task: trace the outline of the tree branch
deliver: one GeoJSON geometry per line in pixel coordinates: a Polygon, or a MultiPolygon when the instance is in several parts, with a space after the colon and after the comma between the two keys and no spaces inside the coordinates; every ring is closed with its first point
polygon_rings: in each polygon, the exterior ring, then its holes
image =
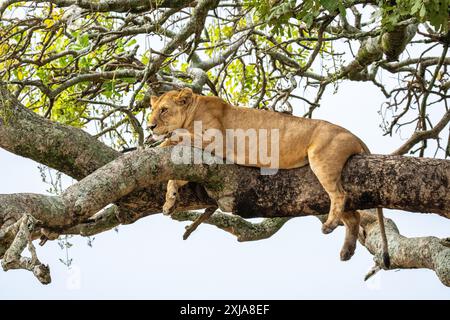
{"type": "MultiPolygon", "coordinates": [[[[417,237],[409,238],[402,236],[394,223],[391,219],[385,219],[386,230],[389,246],[389,251],[392,263],[391,269],[410,269],[423,268],[434,270],[441,282],[445,285],[450,287],[450,243],[449,239],[441,239],[434,237],[417,237]]],[[[222,213],[215,213],[206,223],[217,227],[236,236],[238,241],[249,241],[260,240],[268,238],[280,230],[280,228],[291,218],[276,218],[266,219],[260,223],[252,223],[243,219],[238,216],[232,216],[222,213]]],[[[382,248],[380,232],[375,212],[371,212],[372,210],[359,211],[362,218],[361,222],[360,243],[368,249],[374,256],[377,271],[381,269],[383,264],[378,255],[382,248]]],[[[194,221],[199,217],[200,213],[190,212],[178,212],[171,217],[178,221],[194,221]]],[[[321,221],[325,221],[327,215],[319,215],[318,217],[321,221]]]]}
{"type": "Polygon", "coordinates": [[[406,153],[415,145],[421,141],[433,138],[436,139],[439,137],[439,133],[445,128],[450,121],[450,110],[445,113],[443,117],[432,129],[424,131],[416,131],[405,143],[392,153],[392,155],[402,155],[406,153]]]}
{"type": "MultiPolygon", "coordinates": [[[[88,220],[107,205],[117,202],[134,191],[139,190],[170,179],[181,180],[189,180],[204,185],[210,197],[214,199],[222,210],[246,217],[282,217],[324,214],[329,211],[329,201],[327,196],[309,167],[280,171],[274,176],[261,176],[258,169],[224,164],[176,164],[171,161],[172,152],[179,152],[179,147],[138,150],[125,155],[109,163],[64,191],[62,195],[57,197],[38,195],[0,195],[0,216],[4,223],[14,215],[28,213],[42,222],[43,226],[49,229],[63,230],[88,220]],[[286,190],[281,195],[277,190],[286,190]]],[[[450,161],[431,159],[372,155],[370,156],[354,156],[348,162],[342,174],[343,184],[348,195],[346,210],[351,210],[377,207],[394,208],[417,212],[433,212],[450,219],[450,191],[448,187],[450,167],[450,161]]],[[[198,149],[190,149],[196,157],[202,157],[206,163],[213,163],[212,159],[198,149]]],[[[160,211],[155,205],[158,201],[153,201],[153,214],[160,211]]]]}
{"type": "MultiPolygon", "coordinates": [[[[0,145],[17,154],[23,155],[52,166],[78,178],[85,176],[102,166],[106,165],[65,191],[61,197],[26,194],[0,195],[0,234],[19,221],[26,213],[41,222],[43,228],[59,233],[91,235],[108,230],[122,223],[130,223],[150,214],[158,213],[164,201],[165,183],[168,179],[187,179],[195,182],[181,189],[178,210],[189,210],[207,207],[217,202],[225,209],[243,217],[279,217],[254,226],[236,216],[213,216],[210,221],[246,241],[269,237],[285,223],[289,217],[308,215],[322,215],[328,212],[328,198],[309,167],[281,171],[275,176],[261,176],[258,169],[226,165],[174,165],[170,160],[171,148],[142,150],[123,156],[78,129],[53,123],[25,109],[2,87],[0,145]],[[208,196],[204,191],[197,183],[207,186],[208,196]],[[117,204],[96,213],[111,203],[117,204]],[[277,190],[287,190],[281,194],[277,190]],[[244,226],[248,231],[241,231],[244,226]]],[[[344,186],[349,195],[348,209],[360,209],[378,206],[424,212],[435,212],[449,219],[450,197],[448,185],[450,161],[433,159],[380,156],[354,156],[348,163],[343,173],[344,186]]],[[[0,240],[0,256],[3,256],[15,238],[2,236],[0,240]]],[[[397,267],[403,267],[399,261],[397,267]]]]}
{"type": "MultiPolygon", "coordinates": [[[[269,218],[259,223],[252,223],[239,216],[216,212],[207,220],[203,223],[213,225],[237,237],[238,242],[253,241],[267,239],[277,232],[285,223],[292,218],[287,217],[269,218]]],[[[195,221],[200,215],[199,213],[191,211],[178,211],[171,215],[172,219],[179,221],[195,221]]]]}
{"type": "Polygon", "coordinates": [[[81,179],[119,156],[120,153],[100,142],[82,130],[50,121],[25,108],[6,88],[0,84],[0,147],[18,155],[28,158],[56,169],[76,179],[81,179]]]}
{"type": "Polygon", "coordinates": [[[139,13],[158,8],[179,8],[184,7],[191,3],[191,0],[160,0],[162,1],[154,0],[129,0],[125,1],[121,0],[99,0],[95,1],[81,0],[30,0],[26,1],[10,0],[3,0],[0,5],[0,17],[9,6],[15,3],[23,2],[44,3],[52,3],[59,7],[63,7],[76,6],[92,12],[122,12],[139,13]]]}
{"type": "MultiPolygon", "coordinates": [[[[399,268],[400,269],[409,269],[424,268],[434,270],[441,282],[450,288],[450,249],[448,239],[441,239],[434,237],[415,237],[409,238],[402,236],[393,221],[389,219],[385,219],[385,224],[389,247],[389,252],[391,260],[391,269],[399,268]]],[[[360,241],[371,253],[375,255],[375,262],[377,266],[382,266],[382,262],[376,254],[382,247],[380,232],[378,223],[375,215],[367,212],[361,212],[361,225],[364,231],[365,237],[360,237],[360,241]]]]}

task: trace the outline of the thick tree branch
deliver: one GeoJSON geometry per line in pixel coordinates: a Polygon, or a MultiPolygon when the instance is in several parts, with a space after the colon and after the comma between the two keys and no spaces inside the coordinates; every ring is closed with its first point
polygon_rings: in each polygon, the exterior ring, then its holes
{"type": "Polygon", "coordinates": [[[403,52],[407,45],[415,35],[417,31],[417,24],[412,20],[407,20],[398,24],[395,30],[387,32],[377,36],[368,38],[363,40],[354,60],[347,65],[341,68],[341,70],[336,73],[329,76],[325,83],[332,82],[338,79],[346,78],[350,80],[363,81],[371,80],[366,71],[366,68],[373,63],[381,60],[384,53],[388,61],[394,61],[398,59],[399,55],[403,52]]]}
{"type": "MultiPolygon", "coordinates": [[[[272,101],[286,103],[291,91],[273,90],[285,80],[295,81],[291,73],[304,78],[312,85],[321,83],[314,103],[298,96],[312,106],[308,114],[318,105],[327,83],[343,78],[358,81],[371,81],[382,89],[387,98],[396,95],[394,91],[389,92],[375,78],[379,66],[393,73],[408,72],[428,86],[421,109],[438,102],[427,102],[427,95],[437,95],[446,104],[447,73],[438,67],[447,64],[446,52],[439,58],[408,59],[398,63],[385,63],[383,55],[391,62],[397,59],[416,32],[416,20],[401,21],[392,32],[375,25],[375,20],[363,21],[356,7],[351,8],[356,17],[353,27],[342,14],[340,23],[327,26],[322,22],[332,16],[319,15],[312,24],[323,26],[316,37],[313,30],[303,30],[300,21],[298,36],[277,39],[256,29],[263,21],[253,24],[240,4],[226,3],[222,7],[233,7],[237,10],[220,9],[208,16],[209,11],[218,7],[219,0],[184,1],[100,0],[48,0],[28,1],[0,0],[0,16],[14,3],[30,12],[26,19],[6,18],[1,61],[5,66],[0,74],[17,92],[13,95],[0,85],[0,147],[52,167],[81,181],[68,189],[59,197],[30,194],[0,195],[0,253],[4,270],[19,268],[32,271],[43,284],[50,281],[49,269],[38,260],[32,240],[43,236],[51,240],[61,234],[93,235],[160,211],[163,203],[166,179],[185,179],[194,181],[181,189],[178,210],[209,208],[217,204],[236,215],[216,213],[207,222],[235,235],[240,242],[269,238],[293,217],[311,215],[324,219],[328,210],[328,198],[309,168],[279,172],[276,176],[261,176],[258,169],[219,165],[175,165],[169,161],[172,150],[141,150],[124,156],[80,130],[51,122],[26,109],[13,96],[19,97],[41,113],[48,98],[51,107],[63,103],[66,95],[75,90],[78,98],[109,100],[105,92],[111,79],[118,93],[126,94],[137,80],[141,83],[130,102],[129,116],[147,106],[149,95],[187,82],[199,94],[206,84],[217,95],[224,92],[223,82],[230,74],[228,68],[233,61],[245,62],[255,54],[257,75],[252,75],[244,65],[242,82],[250,80],[259,91],[249,99],[258,98],[256,105],[267,105],[271,100],[263,100],[268,92],[277,92],[272,101]],[[310,69],[317,57],[341,55],[322,46],[338,39],[359,40],[361,45],[354,60],[345,66],[339,66],[336,73],[324,76],[310,69]],[[138,54],[138,46],[119,55],[114,54],[118,48],[130,43],[137,34],[159,35],[166,40],[161,50],[150,49],[148,55],[138,54]],[[209,30],[217,21],[220,28],[231,27],[218,39],[209,37],[209,30]],[[144,99],[131,112],[138,90],[148,86],[144,99]],[[183,54],[191,64],[181,71],[175,63],[183,54]],[[251,223],[241,217],[271,217],[258,224],[251,223]],[[438,64],[431,82],[426,79],[427,67],[438,64]],[[53,19],[54,7],[67,7],[62,17],[53,19]],[[210,59],[199,59],[201,50],[215,51],[210,59]],[[63,52],[51,48],[64,37],[63,52]],[[27,245],[31,253],[31,259],[20,255],[27,245]],[[46,71],[47,78],[34,72],[36,67],[46,71]],[[139,59],[148,58],[147,70],[139,59]],[[42,39],[42,50],[33,45],[42,39]],[[80,36],[73,36],[70,29],[76,29],[80,36]],[[111,12],[90,16],[89,12],[111,12]],[[93,56],[95,63],[86,64],[93,56]],[[438,86],[442,92],[431,91],[438,86]]],[[[348,209],[380,206],[422,212],[433,212],[449,219],[449,161],[371,156],[351,158],[342,177],[349,196],[348,209]]],[[[449,241],[432,237],[407,239],[400,235],[393,222],[389,221],[387,230],[392,261],[397,268],[432,268],[444,284],[449,285],[449,241]]],[[[371,213],[363,213],[361,241],[376,258],[381,247],[378,226],[371,213]]],[[[424,126],[401,147],[407,148],[424,139],[436,138],[449,121],[445,115],[433,130],[424,126]]],[[[183,211],[172,216],[179,220],[194,220],[199,214],[183,211]]],[[[97,112],[88,105],[85,120],[98,121],[97,112]]],[[[118,120],[103,131],[121,129],[126,121],[118,120]]],[[[443,41],[443,37],[432,37],[432,31],[424,43],[443,41]]],[[[352,1],[353,6],[368,1],[352,1]]],[[[113,114],[107,112],[101,122],[113,114]]]]}
{"type": "MultiPolygon", "coordinates": [[[[385,219],[390,255],[392,263],[391,269],[410,269],[423,268],[434,270],[441,282],[445,285],[450,287],[450,243],[449,239],[441,239],[434,237],[417,237],[409,238],[402,236],[392,220],[390,219],[385,219]]],[[[270,237],[277,232],[291,218],[278,218],[266,219],[262,222],[258,223],[252,223],[243,219],[238,216],[232,216],[222,213],[215,213],[206,223],[217,227],[236,236],[238,241],[251,241],[265,239],[270,237]]],[[[382,247],[379,226],[376,217],[376,213],[371,210],[359,211],[362,217],[360,243],[368,249],[374,256],[377,271],[381,269],[383,265],[378,254],[382,247]]],[[[173,215],[172,218],[179,221],[193,221],[199,217],[200,213],[190,212],[178,212],[173,215]]],[[[326,220],[326,215],[319,215],[318,217],[322,222],[326,220]]]]}
{"type": "MultiPolygon", "coordinates": [[[[164,191],[159,183],[171,179],[186,179],[206,185],[209,194],[223,209],[245,217],[282,217],[276,220],[267,220],[259,226],[244,233],[226,226],[229,221],[223,219],[222,228],[237,235],[242,241],[268,237],[286,221],[288,217],[328,213],[328,198],[315,177],[308,167],[280,171],[276,176],[261,176],[258,169],[228,165],[176,165],[171,162],[171,148],[158,148],[137,151],[118,158],[66,190],[61,197],[19,194],[0,196],[0,219],[3,231],[21,219],[24,214],[31,215],[41,223],[42,227],[61,233],[77,233],[89,235],[109,229],[119,224],[117,208],[112,207],[96,214],[100,210],[111,203],[117,202],[119,206],[135,213],[134,220],[146,215],[159,212],[163,201],[164,191]]],[[[437,213],[449,219],[450,206],[449,181],[450,161],[444,160],[381,156],[355,156],[348,163],[343,173],[344,186],[349,194],[348,209],[370,208],[378,206],[437,213]]],[[[208,198],[197,197],[191,185],[180,193],[182,197],[179,210],[207,207],[210,203],[208,198]]],[[[0,249],[2,256],[14,241],[15,237],[2,237],[0,249]]],[[[239,224],[250,226],[244,221],[239,224]]],[[[212,217],[213,222],[219,218],[212,217]]]]}
{"type": "MultiPolygon", "coordinates": [[[[79,180],[123,154],[110,148],[82,130],[50,121],[28,110],[11,95],[5,87],[0,85],[0,147],[20,156],[26,157],[55,169],[67,175],[79,180]]],[[[139,190],[126,196],[118,203],[120,208],[117,215],[122,223],[131,223],[150,212],[156,212],[163,206],[166,183],[152,184],[152,188],[139,190]]],[[[181,204],[187,209],[196,209],[201,208],[211,203],[211,199],[206,195],[204,189],[194,184],[189,184],[181,193],[181,204]]]]}
{"type": "MultiPolygon", "coordinates": [[[[409,238],[402,236],[392,220],[386,219],[385,223],[389,246],[389,251],[391,259],[391,269],[399,268],[404,269],[426,268],[434,271],[443,284],[450,287],[450,242],[446,239],[441,239],[434,237],[417,237],[409,238]]],[[[377,266],[383,265],[375,253],[379,252],[382,246],[379,228],[375,215],[363,211],[361,224],[363,228],[365,237],[360,237],[360,241],[371,253],[375,255],[375,262],[377,266]]]]}
{"type": "Polygon", "coordinates": [[[28,110],[13,96],[7,91],[5,86],[0,85],[0,147],[11,152],[49,166],[58,170],[76,179],[81,179],[119,156],[120,153],[98,141],[82,130],[50,121],[28,110]]]}
{"type": "MultiPolygon", "coordinates": [[[[274,217],[314,215],[328,213],[329,200],[309,167],[279,171],[275,176],[265,176],[260,174],[258,169],[224,164],[176,164],[171,161],[172,152],[178,148],[157,148],[136,151],[125,155],[107,164],[68,189],[59,197],[54,197],[35,195],[2,195],[0,216],[3,221],[14,213],[29,213],[42,222],[45,227],[64,229],[87,220],[107,205],[118,201],[132,192],[170,179],[187,180],[203,184],[212,198],[218,203],[222,210],[246,217],[274,217]]],[[[348,162],[343,172],[343,182],[348,195],[347,210],[381,207],[400,209],[417,212],[433,212],[450,219],[450,191],[449,185],[450,161],[444,160],[370,155],[372,156],[354,156],[348,162]]],[[[193,149],[193,153],[197,156],[207,157],[201,150],[193,149]]]]}
{"type": "Polygon", "coordinates": [[[13,269],[24,269],[32,272],[39,281],[44,284],[47,284],[51,282],[50,271],[49,267],[41,263],[36,255],[36,251],[32,242],[31,234],[37,222],[31,215],[23,215],[23,217],[14,224],[9,227],[4,233],[0,233],[0,242],[4,236],[10,234],[14,237],[6,252],[2,253],[3,258],[1,263],[4,270],[7,271],[13,269]],[[22,252],[27,246],[31,254],[31,258],[21,256],[22,252]]]}
{"type": "Polygon", "coordinates": [[[15,3],[22,2],[45,3],[52,3],[59,7],[77,6],[83,9],[94,12],[123,12],[138,13],[147,11],[158,8],[181,8],[193,2],[190,0],[130,0],[125,1],[121,0],[99,0],[95,1],[81,0],[37,0],[29,1],[7,0],[3,0],[0,4],[0,17],[6,9],[11,5],[15,3]]]}

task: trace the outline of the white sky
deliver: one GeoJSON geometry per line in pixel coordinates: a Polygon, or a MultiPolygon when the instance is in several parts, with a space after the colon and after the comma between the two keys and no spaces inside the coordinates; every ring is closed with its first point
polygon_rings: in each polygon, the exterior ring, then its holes
{"type": "MultiPolygon", "coordinates": [[[[431,270],[408,270],[380,272],[365,284],[363,277],[372,265],[371,256],[364,247],[358,245],[355,255],[349,262],[340,262],[339,251],[345,234],[342,227],[329,235],[323,235],[320,230],[320,222],[312,217],[294,219],[286,224],[279,232],[269,239],[257,242],[239,243],[230,235],[211,226],[203,225],[186,241],[181,240],[185,225],[159,214],[142,219],[133,225],[121,226],[118,233],[112,231],[96,236],[92,248],[88,247],[84,238],[76,237],[72,239],[74,246],[70,250],[70,257],[75,259],[70,270],[57,260],[65,256],[55,241],[38,248],[40,259],[51,266],[53,281],[49,286],[42,286],[29,272],[23,271],[0,272],[0,298],[84,298],[146,298],[150,299],[169,298],[258,298],[275,299],[342,298],[346,299],[433,298],[450,298],[450,290],[442,285],[431,270]]],[[[346,82],[336,95],[327,94],[322,103],[323,107],[316,116],[345,126],[365,140],[374,153],[388,153],[400,144],[399,138],[382,137],[378,125],[380,120],[377,111],[383,98],[376,89],[363,83],[346,82]]],[[[41,182],[36,163],[0,150],[0,193],[29,192],[43,193],[47,187],[41,182]]],[[[393,218],[404,235],[449,237],[450,221],[435,215],[415,214],[385,210],[388,217],[393,218]]]]}
{"type": "MultiPolygon", "coordinates": [[[[362,279],[372,265],[372,256],[359,243],[354,258],[347,262],[339,261],[339,251],[344,239],[344,229],[340,227],[330,235],[323,235],[320,230],[320,222],[314,217],[293,219],[270,239],[255,242],[239,243],[230,235],[212,226],[203,225],[186,241],[181,240],[185,223],[179,223],[161,215],[154,215],[127,226],[121,226],[118,233],[111,231],[95,236],[92,248],[86,245],[86,239],[79,237],[70,239],[74,245],[68,254],[74,261],[70,270],[58,260],[66,255],[54,241],[37,248],[40,260],[51,265],[52,283],[47,286],[41,285],[29,271],[0,271],[0,299],[28,298],[33,299],[69,299],[117,298],[128,299],[310,299],[319,298],[350,299],[450,299],[450,290],[442,285],[432,270],[422,270],[381,271],[366,283],[362,279]]],[[[326,119],[349,129],[365,141],[373,153],[390,153],[402,143],[399,137],[383,137],[379,125],[381,119],[377,112],[385,98],[378,89],[367,83],[344,82],[336,95],[328,90],[322,101],[322,107],[316,111],[315,118],[326,119]]],[[[19,157],[0,149],[0,193],[32,192],[44,194],[47,186],[42,183],[36,162],[19,157]]],[[[438,216],[385,210],[386,216],[395,220],[403,236],[429,236],[450,237],[450,221],[438,216]]],[[[302,108],[296,108],[296,114],[302,114],[302,108]]]]}

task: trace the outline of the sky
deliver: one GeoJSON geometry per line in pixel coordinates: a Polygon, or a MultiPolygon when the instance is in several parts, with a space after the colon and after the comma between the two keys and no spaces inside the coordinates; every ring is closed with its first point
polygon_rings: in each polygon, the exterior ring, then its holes
{"type": "MultiPolygon", "coordinates": [[[[88,247],[86,238],[76,237],[69,240],[73,245],[69,250],[69,257],[74,260],[70,269],[58,260],[64,259],[66,254],[54,240],[37,249],[41,261],[50,264],[53,282],[44,287],[28,271],[0,271],[0,299],[28,298],[32,299],[227,299],[450,299],[450,289],[443,286],[431,270],[407,270],[381,271],[366,283],[362,279],[372,265],[372,256],[359,244],[353,258],[347,262],[339,261],[339,252],[344,236],[344,230],[341,226],[330,235],[322,235],[320,221],[313,217],[304,217],[291,220],[277,233],[269,239],[239,244],[234,237],[212,226],[203,225],[186,241],[181,240],[185,223],[179,223],[159,214],[142,219],[131,225],[119,227],[118,232],[111,231],[95,236],[92,247],[88,247]]],[[[365,141],[373,153],[389,153],[402,142],[398,137],[382,137],[377,111],[383,99],[377,90],[363,83],[346,82],[337,94],[328,94],[324,99],[316,117],[328,120],[350,129],[365,141]]],[[[12,154],[0,149],[0,193],[32,192],[44,193],[48,186],[43,184],[35,162],[12,154]]],[[[394,219],[404,236],[449,236],[450,221],[436,215],[410,213],[399,211],[385,210],[386,216],[394,219]]]]}
{"type": "MultiPolygon", "coordinates": [[[[372,255],[359,243],[351,261],[341,262],[339,258],[340,249],[344,239],[344,228],[340,227],[331,234],[323,236],[319,220],[313,217],[293,218],[277,233],[268,239],[254,242],[238,243],[233,236],[209,225],[201,225],[186,242],[182,240],[185,223],[176,222],[165,216],[158,214],[141,219],[132,225],[120,226],[117,231],[109,231],[95,236],[91,248],[84,237],[77,236],[69,240],[73,245],[67,252],[59,247],[58,242],[50,241],[43,247],[36,247],[41,261],[50,265],[53,282],[46,286],[41,285],[29,271],[0,271],[0,299],[253,299],[450,299],[450,289],[442,285],[433,271],[424,269],[381,271],[367,282],[363,281],[364,276],[373,265],[372,255]],[[59,260],[68,258],[73,259],[70,269],[59,260]]],[[[366,83],[354,82],[343,82],[335,95],[329,89],[322,99],[322,107],[316,110],[314,116],[340,125],[352,131],[366,143],[374,154],[388,154],[402,144],[401,136],[384,137],[380,128],[381,118],[378,112],[385,99],[378,89],[366,83]]],[[[45,193],[48,186],[42,183],[37,163],[0,149],[0,194],[28,192],[45,193]]],[[[410,237],[431,236],[450,237],[450,221],[437,215],[385,210],[385,216],[393,219],[403,235],[410,237]]],[[[303,113],[302,107],[296,106],[293,112],[298,115],[303,113]]],[[[65,179],[66,187],[71,180],[65,179]]]]}

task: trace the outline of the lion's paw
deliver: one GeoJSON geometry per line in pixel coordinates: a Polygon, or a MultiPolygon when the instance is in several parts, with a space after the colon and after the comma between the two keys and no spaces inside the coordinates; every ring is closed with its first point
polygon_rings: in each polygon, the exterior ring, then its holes
{"type": "Polygon", "coordinates": [[[346,261],[350,259],[354,254],[355,250],[355,246],[353,244],[352,246],[348,246],[343,248],[342,249],[340,253],[340,257],[341,261],[346,261]]]}

